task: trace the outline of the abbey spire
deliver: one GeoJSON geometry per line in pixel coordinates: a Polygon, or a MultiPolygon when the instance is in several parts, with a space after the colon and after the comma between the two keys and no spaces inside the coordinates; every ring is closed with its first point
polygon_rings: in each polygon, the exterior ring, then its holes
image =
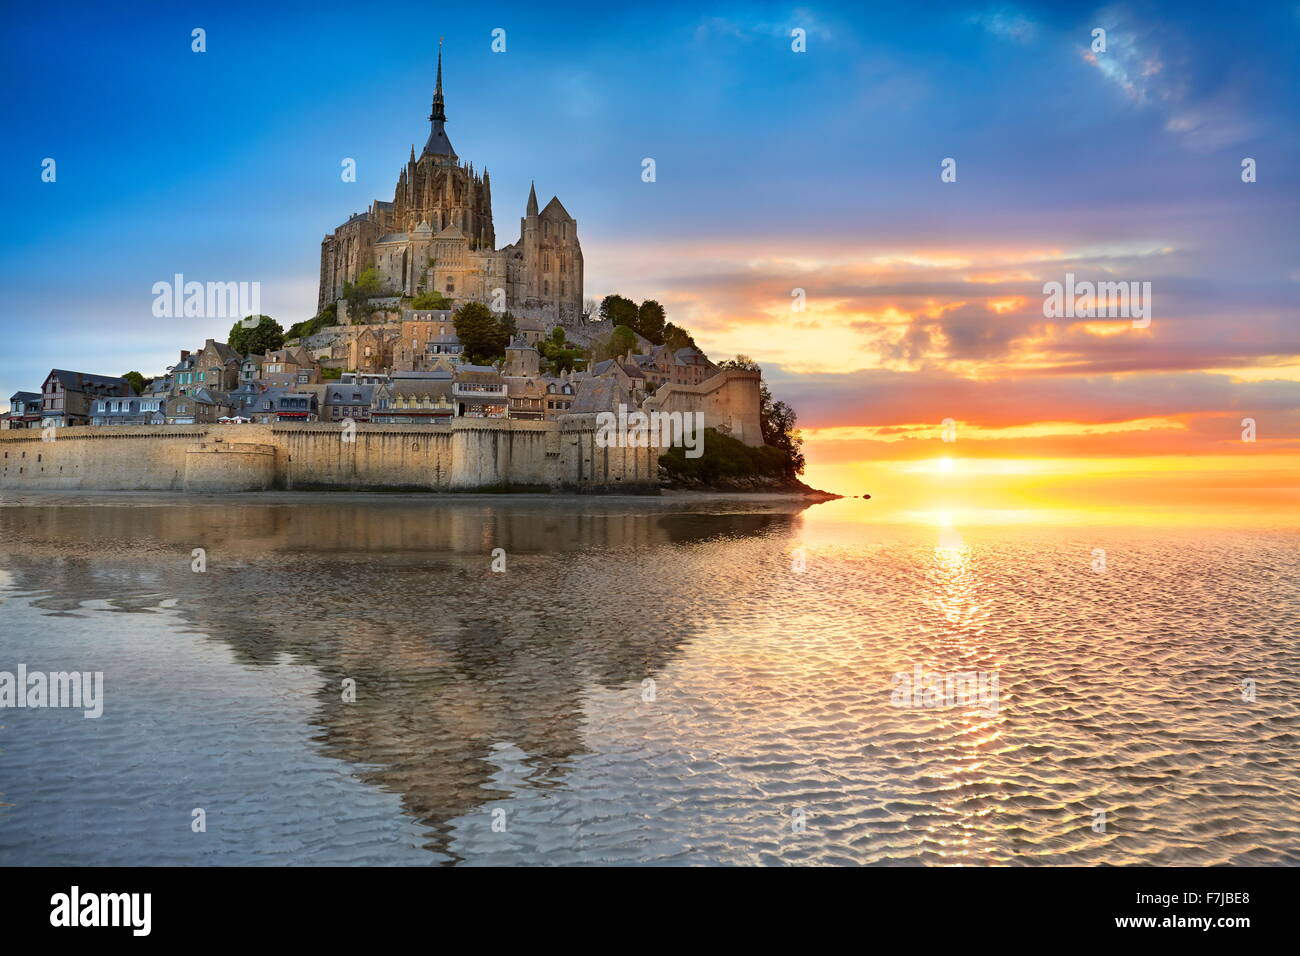
{"type": "Polygon", "coordinates": [[[446,119],[444,98],[442,84],[442,38],[439,43],[436,86],[429,118],[431,125],[431,132],[421,155],[446,156],[455,161],[457,156],[449,141],[444,129],[446,119]]]}
{"type": "Polygon", "coordinates": [[[492,187],[487,167],[459,159],[447,136],[440,39],[428,139],[421,150],[410,149],[408,161],[398,172],[390,200],[374,200],[367,212],[353,216],[322,240],[319,309],[338,303],[348,283],[356,284],[360,275],[373,266],[387,291],[404,299],[435,291],[454,302],[501,303],[519,318],[548,323],[579,323],[583,313],[583,260],[575,221],[555,198],[541,209],[535,187],[531,183],[517,241],[498,249],[492,213],[492,187]]]}

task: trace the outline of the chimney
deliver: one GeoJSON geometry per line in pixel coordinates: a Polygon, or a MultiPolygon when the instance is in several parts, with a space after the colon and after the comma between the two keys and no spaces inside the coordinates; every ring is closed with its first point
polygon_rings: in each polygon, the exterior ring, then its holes
{"type": "Polygon", "coordinates": [[[188,350],[180,350],[180,359],[182,362],[189,357],[190,353],[188,350]]]}

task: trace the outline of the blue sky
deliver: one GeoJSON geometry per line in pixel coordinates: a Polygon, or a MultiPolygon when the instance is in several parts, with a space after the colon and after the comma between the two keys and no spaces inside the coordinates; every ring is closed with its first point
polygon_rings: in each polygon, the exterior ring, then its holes
{"type": "Polygon", "coordinates": [[[1213,375],[1225,393],[1220,412],[1254,388],[1280,409],[1295,405],[1300,346],[1300,150],[1300,5],[1117,4],[809,4],[479,5],[189,4],[185,5],[40,4],[10,9],[0,49],[6,79],[3,200],[9,213],[0,251],[7,301],[0,396],[38,385],[50,367],[155,374],[206,337],[225,337],[229,321],[153,318],[151,285],[178,272],[198,281],[261,281],[264,310],[286,325],[314,314],[320,238],[374,198],[388,198],[411,145],[425,139],[438,36],[444,36],[448,133],[461,157],[491,170],[498,243],[514,241],[531,179],[543,203],[556,194],[579,221],[591,297],[613,292],[661,299],[714,356],[749,352],[812,428],[902,426],[994,377],[1020,395],[1052,394],[1053,418],[1088,419],[1088,394],[1132,395],[1110,418],[1135,421],[1151,405],[1195,405],[1213,375]],[[1163,325],[1149,337],[1118,338],[1098,329],[1044,329],[1040,308],[1042,279],[1088,269],[1157,283],[1163,325]],[[789,315],[790,288],[805,287],[814,308],[789,315]],[[958,159],[958,182],[939,183],[941,158],[958,159]],[[1092,28],[1108,30],[1108,52],[1090,56],[1092,28]],[[1260,181],[1242,184],[1239,162],[1256,157],[1260,181]],[[57,183],[40,182],[43,157],[58,161],[57,183]],[[207,53],[190,52],[192,28],[207,30],[207,53]],[[657,182],[640,181],[642,158],[657,160],[657,182]],[[791,29],[807,30],[807,53],[791,51],[791,29]],[[340,180],[343,158],[357,159],[357,182],[340,180]],[[490,51],[492,29],[506,29],[506,53],[490,51]]]}

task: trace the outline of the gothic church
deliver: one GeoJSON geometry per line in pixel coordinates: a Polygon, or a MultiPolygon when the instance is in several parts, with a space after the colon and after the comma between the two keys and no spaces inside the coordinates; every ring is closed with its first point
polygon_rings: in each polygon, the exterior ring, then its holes
{"type": "Polygon", "coordinates": [[[398,178],[392,202],[374,200],[368,212],[355,214],[322,241],[318,311],[342,298],[344,282],[355,282],[361,271],[376,265],[390,295],[412,296],[436,290],[458,304],[471,300],[544,322],[548,326],[580,322],[583,299],[583,259],[575,221],[556,197],[539,211],[535,188],[530,190],[519,240],[498,250],[496,246],[489,174],[460,161],[446,134],[440,46],[428,139],[418,157],[412,145],[410,158],[398,178]]]}

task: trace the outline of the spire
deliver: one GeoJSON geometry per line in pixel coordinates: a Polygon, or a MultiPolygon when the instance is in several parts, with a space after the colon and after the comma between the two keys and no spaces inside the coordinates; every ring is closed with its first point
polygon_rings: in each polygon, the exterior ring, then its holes
{"type": "Polygon", "coordinates": [[[430,121],[446,122],[444,103],[444,97],[442,85],[442,38],[440,37],[438,50],[436,87],[433,99],[433,113],[430,117],[430,121]]]}
{"type": "Polygon", "coordinates": [[[439,41],[436,87],[432,103],[432,109],[429,118],[431,125],[431,131],[421,155],[447,156],[454,161],[457,157],[443,128],[446,118],[442,82],[442,37],[439,41]]]}
{"type": "Polygon", "coordinates": [[[531,217],[538,215],[538,205],[535,190],[535,185],[530,183],[530,193],[527,205],[526,216],[531,217]]]}

